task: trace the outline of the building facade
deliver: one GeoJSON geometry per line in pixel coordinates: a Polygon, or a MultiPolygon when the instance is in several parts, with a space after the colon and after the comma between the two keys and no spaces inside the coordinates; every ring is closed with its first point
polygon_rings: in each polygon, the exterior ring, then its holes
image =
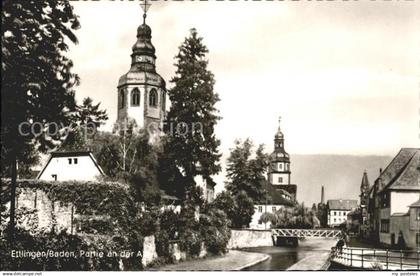
{"type": "Polygon", "coordinates": [[[418,228],[418,216],[415,215],[418,211],[418,201],[420,197],[420,149],[416,148],[403,148],[394,158],[388,166],[384,170],[380,170],[380,174],[370,189],[368,207],[371,239],[376,241],[386,246],[414,248],[418,247],[418,241],[417,239],[420,228],[418,228]]]}
{"type": "Polygon", "coordinates": [[[357,200],[339,199],[335,200],[328,200],[327,203],[327,225],[330,227],[337,227],[341,225],[347,224],[348,214],[351,212],[356,210],[358,206],[358,204],[357,200]]]}
{"type": "Polygon", "coordinates": [[[145,22],[145,15],[143,24],[138,27],[137,32],[137,40],[132,48],[131,61],[131,66],[128,72],[120,77],[117,88],[117,102],[118,106],[117,119],[115,127],[120,129],[126,127],[128,123],[139,129],[144,127],[148,132],[152,139],[159,136],[166,113],[166,101],[167,93],[165,81],[156,71],[156,61],[155,48],[151,42],[152,34],[151,28],[145,22]]]}
{"type": "Polygon", "coordinates": [[[91,152],[85,151],[78,152],[55,152],[51,154],[47,162],[38,175],[36,179],[50,181],[66,181],[70,180],[79,181],[94,181],[104,175],[103,171],[93,156],[91,152]]]}

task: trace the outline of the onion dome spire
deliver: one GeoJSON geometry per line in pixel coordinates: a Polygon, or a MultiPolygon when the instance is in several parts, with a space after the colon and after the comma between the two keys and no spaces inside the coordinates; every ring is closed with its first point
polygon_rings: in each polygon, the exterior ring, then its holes
{"type": "Polygon", "coordinates": [[[137,28],[137,39],[135,43],[132,48],[133,53],[131,54],[132,60],[132,66],[138,69],[148,72],[155,72],[155,62],[156,58],[155,53],[155,48],[151,41],[152,35],[152,31],[150,27],[146,23],[147,12],[151,4],[146,0],[140,5],[143,10],[143,24],[137,28]]]}
{"type": "Polygon", "coordinates": [[[274,142],[274,151],[271,155],[271,159],[273,160],[282,161],[289,161],[289,154],[285,151],[284,146],[284,136],[282,132],[280,127],[281,117],[279,117],[279,124],[278,129],[275,135],[274,142]]]}
{"type": "Polygon", "coordinates": [[[279,124],[277,132],[275,136],[275,138],[284,138],[284,136],[281,130],[280,123],[281,125],[281,117],[280,115],[278,120],[279,124]]]}

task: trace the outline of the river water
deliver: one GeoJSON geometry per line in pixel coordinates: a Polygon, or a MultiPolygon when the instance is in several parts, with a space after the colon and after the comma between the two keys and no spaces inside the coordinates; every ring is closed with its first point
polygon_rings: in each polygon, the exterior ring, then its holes
{"type": "Polygon", "coordinates": [[[335,243],[335,241],[330,239],[316,238],[311,239],[307,239],[303,241],[299,241],[299,245],[296,247],[281,247],[275,246],[265,247],[247,248],[242,250],[250,252],[255,252],[267,254],[271,257],[270,259],[261,263],[255,265],[244,270],[258,271],[269,270],[273,271],[278,270],[285,270],[302,259],[318,252],[329,252],[331,248],[335,243]]]}

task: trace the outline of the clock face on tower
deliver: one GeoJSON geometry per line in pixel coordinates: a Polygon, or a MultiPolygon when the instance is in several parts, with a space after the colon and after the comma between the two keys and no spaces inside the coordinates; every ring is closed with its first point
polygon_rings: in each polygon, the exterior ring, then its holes
{"type": "Polygon", "coordinates": [[[145,56],[136,56],[135,61],[138,62],[146,62],[154,64],[153,63],[153,59],[149,57],[145,56]]]}

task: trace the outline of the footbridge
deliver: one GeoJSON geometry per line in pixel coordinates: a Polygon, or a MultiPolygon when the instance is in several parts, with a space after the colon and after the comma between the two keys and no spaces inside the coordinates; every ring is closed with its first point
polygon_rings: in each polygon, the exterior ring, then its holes
{"type": "Polygon", "coordinates": [[[317,237],[322,238],[336,238],[340,236],[341,232],[340,230],[328,229],[272,229],[272,236],[275,238],[279,237],[284,238],[313,238],[317,237]]]}

